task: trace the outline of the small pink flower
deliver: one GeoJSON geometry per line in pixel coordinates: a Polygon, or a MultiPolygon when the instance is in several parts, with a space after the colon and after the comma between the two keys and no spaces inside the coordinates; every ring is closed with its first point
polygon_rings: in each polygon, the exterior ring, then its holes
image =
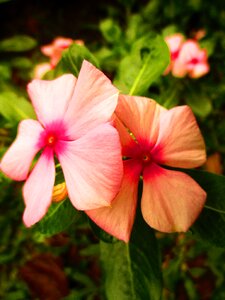
{"type": "Polygon", "coordinates": [[[194,40],[190,39],[183,43],[183,44],[179,53],[179,55],[174,63],[172,70],[172,74],[177,77],[183,77],[188,74],[191,78],[198,78],[208,73],[210,69],[209,65],[207,61],[207,53],[205,49],[201,49],[198,43],[194,40]]]}
{"type": "Polygon", "coordinates": [[[184,41],[184,37],[182,34],[178,33],[171,35],[166,37],[165,40],[167,44],[170,51],[170,60],[171,58],[170,64],[167,68],[164,73],[164,75],[166,75],[172,70],[174,62],[177,58],[179,54],[182,44],[184,41]]]}
{"type": "Polygon", "coordinates": [[[41,47],[41,50],[43,54],[50,57],[50,63],[52,67],[55,67],[61,58],[63,50],[67,49],[73,42],[79,44],[79,45],[83,45],[84,44],[82,40],[77,40],[73,41],[72,39],[68,38],[60,37],[55,38],[52,43],[41,47]]]}
{"type": "Polygon", "coordinates": [[[30,226],[39,221],[45,214],[51,202],[52,195],[55,178],[54,154],[60,162],[64,175],[69,197],[74,207],[80,210],[92,209],[109,205],[117,193],[120,186],[122,174],[121,148],[117,130],[111,124],[111,117],[117,104],[118,92],[105,75],[88,62],[84,61],[77,80],[73,75],[68,74],[51,81],[39,80],[33,80],[28,86],[28,92],[36,112],[38,120],[25,120],[20,123],[17,138],[3,157],[1,163],[1,170],[13,180],[26,180],[23,190],[23,194],[26,206],[23,219],[26,226],[30,226]],[[41,154],[31,173],[29,174],[31,164],[36,154],[41,150],[41,154]]]}
{"type": "Polygon", "coordinates": [[[141,202],[141,208],[144,219],[151,227],[163,232],[187,231],[199,214],[204,205],[206,197],[205,191],[189,176],[182,172],[164,168],[164,166],[183,168],[192,168],[197,167],[204,163],[206,158],[205,147],[204,142],[194,116],[191,110],[188,106],[181,106],[167,110],[163,108],[154,101],[143,97],[121,96],[116,110],[117,120],[117,128],[119,132],[123,148],[123,154],[126,158],[124,161],[124,175],[121,189],[109,208],[102,208],[86,211],[90,218],[94,220],[99,226],[109,233],[126,242],[129,240],[135,216],[137,201],[138,186],[140,175],[143,175],[143,190],[141,202]]]}

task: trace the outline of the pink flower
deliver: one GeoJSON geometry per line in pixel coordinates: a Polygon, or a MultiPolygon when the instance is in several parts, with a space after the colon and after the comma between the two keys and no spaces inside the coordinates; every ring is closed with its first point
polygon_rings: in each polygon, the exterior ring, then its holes
{"type": "Polygon", "coordinates": [[[178,33],[171,35],[166,37],[165,40],[167,44],[170,51],[170,57],[171,61],[169,66],[167,68],[164,73],[164,75],[168,74],[173,68],[174,61],[176,60],[179,54],[182,44],[184,41],[184,37],[182,34],[178,33]]]}
{"type": "Polygon", "coordinates": [[[183,43],[183,44],[179,53],[179,55],[174,63],[172,70],[172,74],[177,77],[183,77],[188,74],[191,78],[198,78],[208,73],[210,69],[209,65],[207,61],[207,53],[205,49],[201,49],[198,43],[194,40],[190,39],[183,43]]]}
{"type": "Polygon", "coordinates": [[[121,149],[118,132],[111,124],[111,117],[117,104],[118,92],[105,75],[88,62],[84,60],[78,79],[68,73],[52,81],[34,80],[28,85],[28,93],[34,106],[38,120],[24,120],[20,123],[17,138],[5,154],[1,162],[1,170],[13,180],[26,180],[23,190],[23,194],[26,206],[23,218],[26,226],[30,226],[39,221],[45,214],[51,202],[52,195],[55,178],[54,154],[60,162],[64,175],[69,197],[74,207],[80,210],[92,209],[109,205],[117,193],[121,183],[122,171],[121,149]],[[31,173],[28,175],[32,161],[41,149],[41,154],[31,173]]]}
{"type": "Polygon", "coordinates": [[[77,40],[73,41],[72,39],[68,38],[60,37],[55,38],[52,43],[41,47],[41,50],[43,54],[50,57],[50,63],[52,67],[55,67],[61,58],[63,50],[64,50],[67,48],[74,42],[80,45],[82,45],[84,44],[82,40],[77,40]]]}
{"type": "Polygon", "coordinates": [[[126,158],[124,161],[124,175],[120,191],[109,208],[102,208],[86,211],[90,218],[106,231],[127,243],[129,239],[134,221],[137,202],[138,185],[140,176],[143,176],[143,190],[141,202],[141,211],[146,222],[152,227],[162,232],[187,231],[199,214],[204,205],[206,197],[205,191],[189,176],[182,172],[168,169],[163,166],[183,168],[192,168],[197,167],[204,163],[206,158],[205,147],[204,142],[194,116],[191,110],[188,106],[182,106],[173,108],[169,110],[164,109],[153,100],[142,97],[121,96],[116,110],[117,120],[117,128],[119,132],[123,148],[123,154],[126,158]]]}

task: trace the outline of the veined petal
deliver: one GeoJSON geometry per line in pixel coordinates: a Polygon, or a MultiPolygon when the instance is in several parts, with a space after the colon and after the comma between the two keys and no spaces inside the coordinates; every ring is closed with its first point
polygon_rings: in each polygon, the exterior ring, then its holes
{"type": "Polygon", "coordinates": [[[38,161],[27,180],[23,188],[23,194],[26,206],[23,217],[24,222],[27,227],[31,226],[40,220],[46,213],[51,203],[52,194],[54,185],[55,177],[55,173],[54,158],[52,150],[49,148],[43,152],[38,161]]]}
{"type": "Polygon", "coordinates": [[[156,162],[170,166],[177,167],[192,168],[197,167],[201,165],[205,162],[206,158],[205,146],[204,141],[196,121],[194,115],[191,110],[188,106],[180,106],[171,109],[162,113],[160,117],[160,127],[158,139],[156,144],[154,148],[151,152],[153,157],[156,162]]]}
{"type": "Polygon", "coordinates": [[[64,150],[57,154],[63,170],[69,197],[72,203],[77,209],[82,210],[94,209],[104,206],[109,206],[112,201],[119,190],[123,174],[122,167],[121,147],[118,134],[115,128],[107,123],[98,126],[79,139],[69,142],[62,142],[64,150]]]}
{"type": "Polygon", "coordinates": [[[75,90],[66,114],[65,119],[68,124],[71,139],[78,138],[86,133],[93,128],[105,122],[109,121],[116,107],[118,98],[118,90],[114,87],[109,79],[100,71],[87,61],[84,61],[81,68],[78,78],[75,90]]]}
{"type": "Polygon", "coordinates": [[[163,232],[178,232],[187,231],[188,229],[194,222],[200,213],[204,205],[206,198],[206,193],[191,177],[181,172],[173,171],[164,169],[154,164],[153,164],[144,170],[143,177],[143,191],[141,203],[141,208],[144,219],[151,227],[163,232]]]}
{"type": "Polygon", "coordinates": [[[124,175],[122,183],[120,190],[118,194],[113,201],[110,207],[104,207],[92,210],[87,210],[86,213],[97,225],[110,234],[123,241],[128,242],[129,240],[133,225],[136,211],[137,201],[137,195],[139,179],[140,174],[142,166],[135,160],[128,160],[124,162],[124,175]]]}
{"type": "Polygon", "coordinates": [[[45,125],[58,120],[64,119],[64,115],[66,111],[75,87],[76,82],[76,78],[71,74],[67,74],[61,76],[54,80],[42,80],[36,79],[29,83],[27,88],[29,96],[30,96],[38,118],[41,123],[45,125]]]}
{"type": "Polygon", "coordinates": [[[25,180],[28,174],[31,163],[37,153],[40,149],[40,145],[39,140],[40,136],[44,129],[43,128],[38,121],[34,120],[23,120],[19,125],[18,129],[18,133],[16,139],[6,152],[1,161],[0,169],[9,177],[14,180],[25,180]]]}
{"type": "Polygon", "coordinates": [[[116,115],[127,128],[132,132],[134,136],[139,142],[145,140],[143,141],[148,141],[152,146],[156,142],[158,134],[159,118],[160,112],[165,109],[158,105],[154,100],[142,97],[134,96],[130,96],[120,95],[118,105],[116,109],[116,115]]]}

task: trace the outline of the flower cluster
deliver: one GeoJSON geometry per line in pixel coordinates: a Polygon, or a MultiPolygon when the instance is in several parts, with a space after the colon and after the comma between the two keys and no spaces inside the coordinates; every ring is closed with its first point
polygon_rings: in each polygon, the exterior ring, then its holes
{"type": "Polygon", "coordinates": [[[137,204],[139,180],[143,180],[143,190],[141,202],[141,209],[143,217],[150,226],[163,232],[186,231],[194,222],[204,205],[206,193],[191,177],[180,171],[170,168],[190,168],[197,167],[205,162],[205,145],[194,116],[189,107],[181,106],[168,110],[157,104],[154,100],[143,97],[119,95],[118,91],[104,74],[88,62],[84,61],[77,79],[69,73],[51,81],[35,79],[28,86],[28,92],[37,116],[37,120],[25,120],[20,123],[17,138],[2,158],[0,169],[13,180],[26,181],[23,190],[25,209],[23,219],[26,226],[31,226],[40,220],[46,213],[52,201],[58,198],[59,188],[66,194],[65,185],[71,202],[76,209],[85,211],[88,216],[102,228],[119,239],[128,243],[133,226],[137,204]],[[55,176],[55,169],[54,164],[55,158],[59,161],[66,181],[62,186],[54,188],[55,176]],[[36,163],[31,171],[31,165],[34,158],[36,163]],[[35,159],[39,152],[39,159],[35,159]]]}
{"type": "Polygon", "coordinates": [[[178,77],[183,77],[187,75],[192,78],[198,78],[203,76],[209,72],[210,68],[207,59],[208,61],[207,53],[206,49],[201,49],[199,44],[196,39],[189,39],[185,40],[185,38],[181,33],[177,33],[166,37],[165,40],[170,50],[171,62],[165,72],[165,75],[171,72],[173,76],[178,77]]]}
{"type": "Polygon", "coordinates": [[[79,45],[83,45],[85,43],[81,40],[74,40],[74,41],[70,38],[60,37],[56,37],[51,44],[45,45],[41,47],[41,51],[45,56],[49,57],[50,61],[45,63],[41,63],[37,65],[36,66],[34,70],[34,78],[39,79],[40,79],[49,71],[55,68],[57,64],[61,58],[63,50],[67,49],[72,43],[75,43],[79,45]]]}

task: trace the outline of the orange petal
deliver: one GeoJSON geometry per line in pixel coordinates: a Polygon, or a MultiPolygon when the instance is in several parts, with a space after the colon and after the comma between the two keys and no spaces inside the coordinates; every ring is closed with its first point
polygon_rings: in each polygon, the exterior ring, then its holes
{"type": "Polygon", "coordinates": [[[87,215],[100,227],[107,232],[112,235],[123,241],[128,242],[129,240],[133,225],[135,216],[137,201],[137,194],[139,178],[141,170],[141,166],[134,160],[128,160],[124,162],[124,175],[120,191],[116,197],[113,201],[110,207],[105,207],[97,209],[91,210],[86,211],[87,215]]]}
{"type": "Polygon", "coordinates": [[[189,176],[181,172],[164,169],[155,164],[153,164],[144,170],[143,179],[143,193],[141,203],[142,214],[146,222],[152,227],[163,232],[185,232],[194,222],[200,213],[204,205],[206,197],[205,191],[189,176]]]}
{"type": "Polygon", "coordinates": [[[197,167],[201,165],[205,162],[206,158],[205,146],[204,141],[195,118],[191,110],[188,106],[180,106],[171,109],[162,113],[160,119],[160,127],[158,139],[156,144],[154,148],[151,153],[154,158],[156,162],[170,166],[176,167],[191,168],[197,167]]]}

